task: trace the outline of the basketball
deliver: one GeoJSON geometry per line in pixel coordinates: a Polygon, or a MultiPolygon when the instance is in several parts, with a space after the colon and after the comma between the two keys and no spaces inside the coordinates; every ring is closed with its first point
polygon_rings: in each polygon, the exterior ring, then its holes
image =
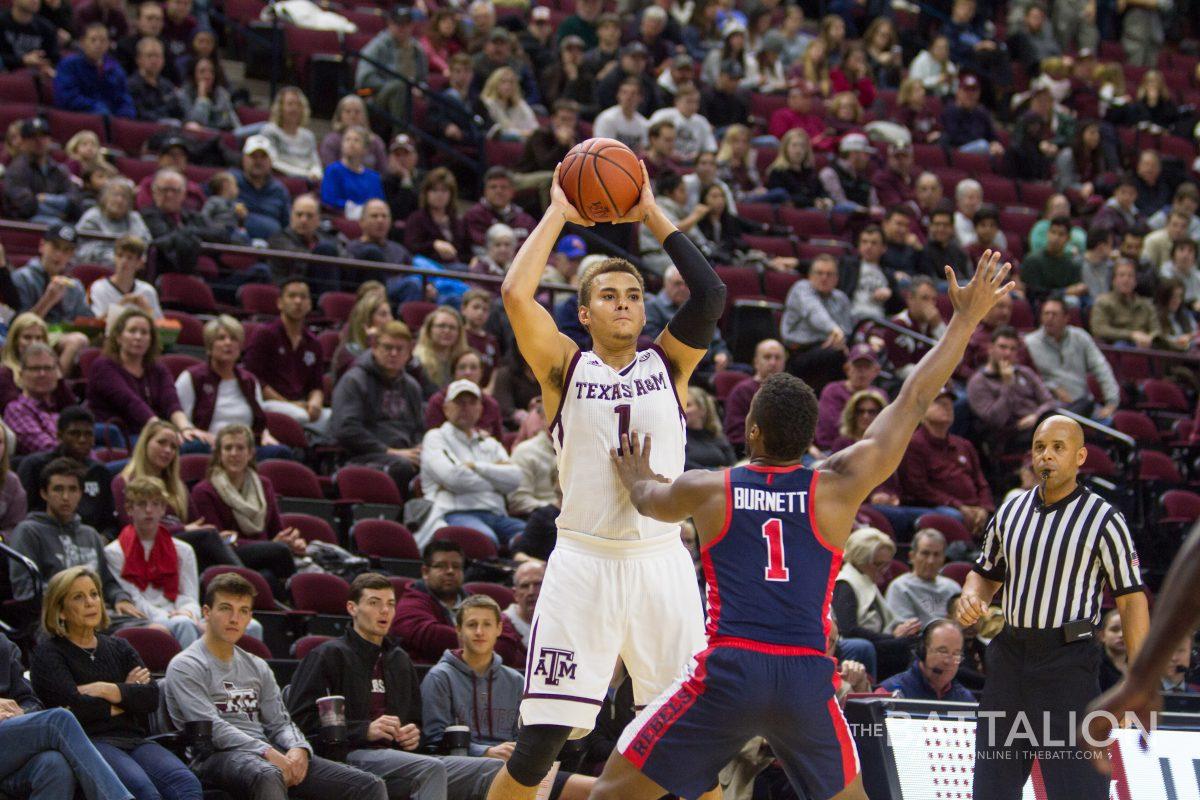
{"type": "Polygon", "coordinates": [[[578,144],[572,148],[562,162],[559,180],[568,200],[583,217],[593,222],[610,222],[623,216],[637,204],[643,185],[641,166],[634,152],[624,144],[611,138],[592,138],[578,144]]]}

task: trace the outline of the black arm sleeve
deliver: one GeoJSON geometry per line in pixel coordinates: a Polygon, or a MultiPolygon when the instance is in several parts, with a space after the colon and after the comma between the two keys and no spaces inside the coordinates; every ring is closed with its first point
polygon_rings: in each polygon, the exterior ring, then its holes
{"type": "Polygon", "coordinates": [[[690,347],[700,350],[707,350],[712,341],[716,326],[725,308],[726,288],[708,261],[689,238],[676,230],[664,241],[663,246],[690,291],[690,297],[668,323],[667,328],[675,338],[690,347]]]}

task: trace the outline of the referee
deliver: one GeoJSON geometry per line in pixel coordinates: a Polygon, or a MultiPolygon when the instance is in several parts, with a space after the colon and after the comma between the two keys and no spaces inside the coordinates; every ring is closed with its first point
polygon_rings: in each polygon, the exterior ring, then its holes
{"type": "Polygon", "coordinates": [[[1130,533],[1121,512],[1077,482],[1077,474],[1086,457],[1082,430],[1076,422],[1060,415],[1043,420],[1034,434],[1031,459],[1042,484],[1015,497],[998,508],[986,532],[982,555],[967,579],[958,606],[958,621],[965,626],[979,620],[1002,585],[1005,627],[986,649],[986,681],[979,707],[973,792],[974,800],[1018,800],[1036,757],[1039,761],[1048,800],[1104,800],[1109,797],[1108,781],[1087,762],[1086,746],[1075,734],[1090,701],[1099,694],[1098,673],[1101,651],[1092,634],[1100,619],[1103,582],[1113,587],[1131,663],[1135,660],[1149,626],[1148,607],[1130,533]]]}

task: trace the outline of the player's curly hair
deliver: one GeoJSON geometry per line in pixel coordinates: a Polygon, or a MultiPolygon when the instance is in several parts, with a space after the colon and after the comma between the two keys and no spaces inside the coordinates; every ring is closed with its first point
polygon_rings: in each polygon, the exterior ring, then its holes
{"type": "Polygon", "coordinates": [[[766,454],[776,460],[795,460],[801,458],[808,449],[813,439],[818,416],[818,400],[811,387],[801,379],[787,373],[778,373],[767,378],[754,397],[752,407],[753,420],[760,429],[766,454]]]}

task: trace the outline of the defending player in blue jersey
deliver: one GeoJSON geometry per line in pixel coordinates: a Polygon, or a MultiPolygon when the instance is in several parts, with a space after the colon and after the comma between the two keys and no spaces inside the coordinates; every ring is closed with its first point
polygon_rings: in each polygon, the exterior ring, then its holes
{"type": "Polygon", "coordinates": [[[688,471],[671,483],[650,469],[651,438],[632,433],[621,453],[611,452],[615,466],[639,513],[663,521],[693,520],[699,534],[708,589],[709,617],[706,648],[696,654],[682,676],[628,725],[592,793],[593,800],[654,800],[667,793],[693,800],[716,786],[718,773],[752,736],[764,735],[795,786],[814,798],[865,798],[853,741],[834,694],[839,679],[825,651],[833,587],[856,510],[870,492],[895,471],[922,416],[958,365],[973,331],[997,300],[1014,287],[1005,281],[1012,265],[999,266],[999,254],[986,251],[966,287],[959,285],[951,267],[945,267],[954,313],[945,334],[905,382],[896,400],[879,415],[859,442],[827,459],[816,472],[802,466],[817,420],[817,399],[805,382],[784,373],[768,378],[755,396],[745,423],[748,465],[723,471],[688,471]]]}

